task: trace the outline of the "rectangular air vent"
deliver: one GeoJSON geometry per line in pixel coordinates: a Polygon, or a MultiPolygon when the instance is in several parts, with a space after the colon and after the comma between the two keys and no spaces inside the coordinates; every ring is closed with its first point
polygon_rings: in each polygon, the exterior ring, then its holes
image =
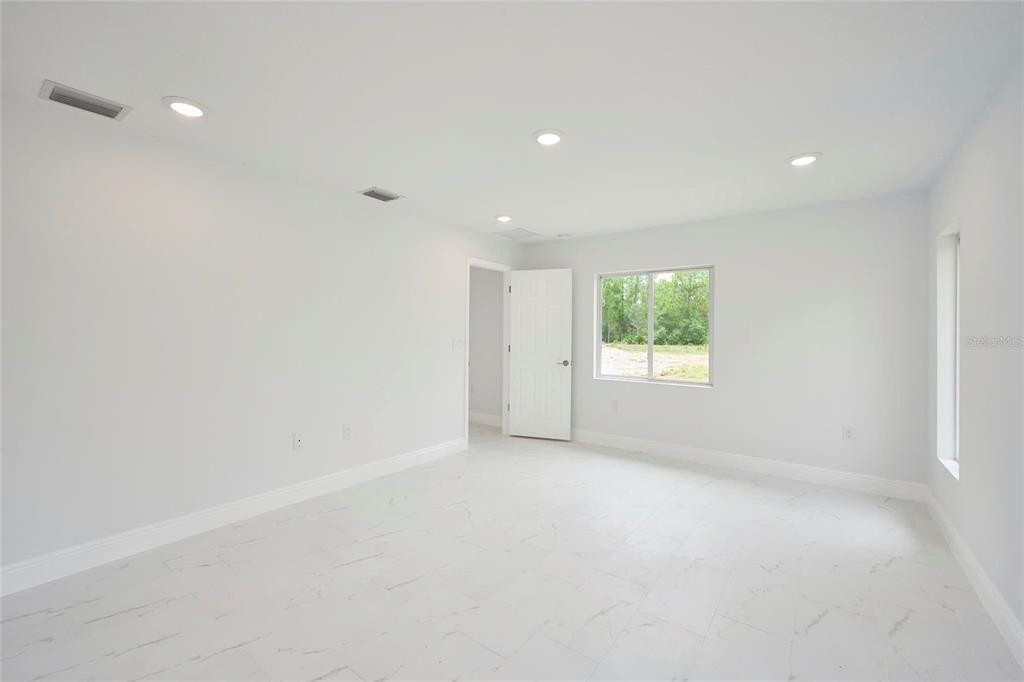
{"type": "Polygon", "coordinates": [[[500,236],[511,239],[524,239],[539,236],[539,234],[535,232],[522,228],[513,228],[496,233],[500,236]]]}
{"type": "Polygon", "coordinates": [[[376,187],[372,187],[361,192],[361,195],[384,202],[390,202],[402,198],[402,195],[376,187]]]}
{"type": "Polygon", "coordinates": [[[132,108],[129,106],[51,81],[45,80],[39,94],[41,98],[73,107],[116,120],[122,120],[132,108]]]}

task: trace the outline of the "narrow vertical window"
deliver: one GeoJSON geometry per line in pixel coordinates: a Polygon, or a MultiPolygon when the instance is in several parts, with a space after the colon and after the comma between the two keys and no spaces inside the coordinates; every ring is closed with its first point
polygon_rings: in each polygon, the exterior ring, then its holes
{"type": "Polygon", "coordinates": [[[959,453],[960,412],[959,398],[960,376],[960,319],[961,315],[960,276],[960,237],[958,232],[940,236],[937,246],[936,281],[936,398],[937,456],[954,476],[959,477],[959,453]]]}

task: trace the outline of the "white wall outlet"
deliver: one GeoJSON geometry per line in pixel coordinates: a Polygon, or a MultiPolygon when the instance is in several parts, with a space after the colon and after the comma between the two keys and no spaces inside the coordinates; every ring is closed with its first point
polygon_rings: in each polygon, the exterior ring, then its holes
{"type": "Polygon", "coordinates": [[[841,437],[843,441],[852,441],[854,438],[854,432],[853,427],[845,424],[842,428],[842,432],[841,437]]]}
{"type": "Polygon", "coordinates": [[[292,438],[292,450],[299,450],[303,448],[304,441],[301,433],[293,433],[292,438]]]}
{"type": "Polygon", "coordinates": [[[342,427],[342,439],[347,441],[351,439],[351,427],[345,423],[342,427]]]}
{"type": "Polygon", "coordinates": [[[618,400],[612,400],[610,406],[612,412],[618,412],[619,408],[619,404],[618,400]]]}

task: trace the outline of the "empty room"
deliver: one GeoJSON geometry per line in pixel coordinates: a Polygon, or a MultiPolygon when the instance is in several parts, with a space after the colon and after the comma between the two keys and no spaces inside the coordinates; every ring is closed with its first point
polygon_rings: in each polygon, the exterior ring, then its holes
{"type": "Polygon", "coordinates": [[[2,453],[0,464],[0,677],[5,680],[349,680],[369,682],[484,680],[1024,680],[1024,2],[205,2],[5,2],[0,3],[2,206],[2,453]]]}

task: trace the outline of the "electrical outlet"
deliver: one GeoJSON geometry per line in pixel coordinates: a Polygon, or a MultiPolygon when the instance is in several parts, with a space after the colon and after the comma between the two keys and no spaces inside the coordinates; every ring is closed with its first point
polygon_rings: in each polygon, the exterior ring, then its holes
{"type": "Polygon", "coordinates": [[[619,404],[618,400],[612,400],[610,405],[612,413],[613,412],[618,412],[619,408],[619,404]]]}
{"type": "Polygon", "coordinates": [[[342,427],[342,439],[347,441],[351,439],[351,427],[345,423],[342,427]]]}
{"type": "Polygon", "coordinates": [[[299,450],[303,448],[304,439],[301,433],[293,433],[292,440],[292,450],[299,450]]]}
{"type": "Polygon", "coordinates": [[[844,425],[842,431],[842,437],[841,435],[843,441],[850,441],[854,440],[854,432],[853,427],[848,425],[844,425]]]}

